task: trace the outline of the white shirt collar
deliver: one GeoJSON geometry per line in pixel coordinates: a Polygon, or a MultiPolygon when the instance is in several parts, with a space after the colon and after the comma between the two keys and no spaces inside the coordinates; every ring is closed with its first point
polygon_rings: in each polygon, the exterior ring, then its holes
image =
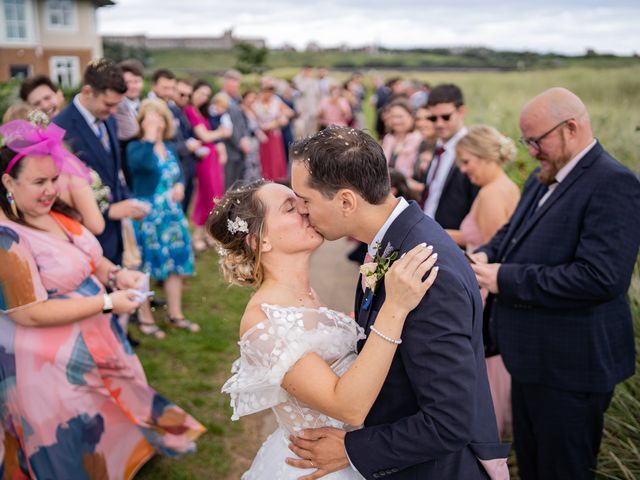
{"type": "Polygon", "coordinates": [[[455,159],[455,147],[459,140],[468,133],[468,129],[465,125],[448,140],[444,142],[440,139],[437,140],[436,145],[439,146],[443,146],[445,152],[452,152],[455,159]]]}
{"type": "Polygon", "coordinates": [[[396,206],[380,229],[374,237],[373,241],[371,243],[368,247],[368,254],[372,256],[374,259],[377,252],[378,245],[381,245],[383,239],[387,231],[391,225],[402,212],[408,207],[409,207],[409,203],[402,197],[400,197],[396,206]]]}
{"type": "Polygon", "coordinates": [[[560,183],[565,179],[577,164],[593,147],[596,143],[595,138],[586,148],[581,151],[571,160],[559,170],[555,177],[556,182],[560,183]]]}
{"type": "Polygon", "coordinates": [[[82,105],[79,99],[80,95],[81,94],[77,94],[73,99],[73,103],[92,130],[97,133],[98,131],[98,127],[96,123],[98,119],[88,110],[82,105]]]}

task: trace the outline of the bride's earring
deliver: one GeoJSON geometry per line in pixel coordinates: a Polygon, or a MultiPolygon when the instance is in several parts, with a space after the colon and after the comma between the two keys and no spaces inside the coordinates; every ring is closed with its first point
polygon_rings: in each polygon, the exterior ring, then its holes
{"type": "Polygon", "coordinates": [[[8,193],[7,191],[6,197],[9,203],[12,213],[17,217],[19,216],[17,207],[13,193],[9,191],[8,193]]]}

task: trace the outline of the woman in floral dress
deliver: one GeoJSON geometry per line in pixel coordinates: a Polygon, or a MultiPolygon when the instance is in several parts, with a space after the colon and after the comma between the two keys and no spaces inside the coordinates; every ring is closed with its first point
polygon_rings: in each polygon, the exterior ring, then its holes
{"type": "Polygon", "coordinates": [[[0,128],[8,146],[0,148],[0,336],[0,456],[0,472],[11,479],[130,479],[154,453],[174,456],[195,450],[195,441],[206,429],[194,419],[148,386],[143,369],[113,314],[130,313],[141,304],[140,293],[131,289],[140,281],[141,273],[118,269],[103,256],[97,239],[73,217],[75,213],[57,199],[57,179],[65,163],[74,160],[47,132],[23,125],[16,129],[12,122],[0,128]],[[117,290],[107,295],[104,286],[110,279],[117,290]]]}

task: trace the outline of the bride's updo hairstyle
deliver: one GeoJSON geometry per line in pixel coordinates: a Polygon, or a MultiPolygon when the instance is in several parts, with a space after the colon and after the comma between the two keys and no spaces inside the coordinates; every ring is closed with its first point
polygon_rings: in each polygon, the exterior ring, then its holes
{"type": "Polygon", "coordinates": [[[229,189],[221,199],[216,199],[214,207],[208,219],[206,228],[217,244],[220,257],[220,267],[226,281],[236,285],[258,287],[262,281],[263,273],[260,264],[260,247],[265,229],[264,221],[266,213],[266,207],[257,194],[258,190],[268,182],[264,180],[259,180],[237,188],[229,189]]]}

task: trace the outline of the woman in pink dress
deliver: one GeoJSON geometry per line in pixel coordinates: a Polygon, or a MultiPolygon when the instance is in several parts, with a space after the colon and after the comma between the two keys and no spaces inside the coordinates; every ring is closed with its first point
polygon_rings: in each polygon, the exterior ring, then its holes
{"type": "Polygon", "coordinates": [[[349,101],[344,94],[341,85],[333,84],[329,89],[329,96],[322,98],[319,104],[318,114],[318,119],[321,129],[334,125],[339,126],[347,126],[352,118],[352,110],[349,101]]]}
{"type": "Polygon", "coordinates": [[[286,159],[281,129],[294,116],[294,112],[275,94],[275,79],[268,77],[264,77],[261,82],[261,90],[253,106],[253,110],[255,114],[260,128],[264,133],[266,137],[261,143],[259,152],[263,178],[270,180],[282,181],[287,179],[286,159]]]}
{"type": "MultiPolygon", "coordinates": [[[[491,126],[478,125],[470,128],[466,136],[459,141],[456,147],[457,162],[461,171],[468,176],[471,182],[480,188],[468,214],[463,220],[459,230],[447,230],[454,240],[470,253],[490,240],[497,231],[509,220],[520,198],[520,192],[517,186],[504,172],[503,166],[514,158],[516,151],[513,141],[500,133],[491,126]]],[[[485,350],[487,370],[499,432],[502,438],[511,434],[511,422],[510,377],[499,354],[489,335],[489,328],[485,325],[485,350]]],[[[482,295],[485,300],[488,293],[483,290],[482,295]]]]}
{"type": "Polygon", "coordinates": [[[204,427],[181,409],[160,395],[148,385],[143,369],[113,314],[132,313],[145,297],[132,289],[141,279],[141,273],[118,269],[102,255],[102,250],[96,238],[74,218],[75,212],[57,199],[57,180],[64,162],[75,161],[43,130],[37,133],[35,143],[21,134],[30,129],[22,125],[18,135],[8,133],[15,121],[0,127],[8,146],[0,148],[0,350],[0,468],[5,478],[20,479],[39,478],[130,479],[155,452],[173,456],[195,450],[195,439],[205,431],[204,427]],[[116,290],[107,295],[104,283],[111,283],[116,290]]]}
{"type": "Polygon", "coordinates": [[[208,216],[214,205],[213,199],[220,197],[224,194],[224,163],[226,163],[226,155],[220,156],[221,150],[225,146],[221,143],[214,143],[230,136],[232,132],[223,126],[213,131],[208,119],[208,110],[209,102],[212,92],[212,88],[206,81],[198,80],[193,86],[193,91],[190,104],[185,107],[185,113],[193,128],[194,134],[204,145],[209,151],[207,155],[201,157],[196,167],[197,190],[192,215],[192,220],[194,224],[193,243],[195,251],[204,251],[207,246],[204,228],[208,216]]]}
{"type": "Polygon", "coordinates": [[[399,99],[392,102],[387,108],[387,122],[391,131],[383,139],[382,146],[390,168],[393,168],[399,171],[408,179],[413,178],[415,164],[417,160],[419,147],[423,140],[421,133],[415,130],[415,122],[413,109],[410,104],[405,100],[399,99]]]}

